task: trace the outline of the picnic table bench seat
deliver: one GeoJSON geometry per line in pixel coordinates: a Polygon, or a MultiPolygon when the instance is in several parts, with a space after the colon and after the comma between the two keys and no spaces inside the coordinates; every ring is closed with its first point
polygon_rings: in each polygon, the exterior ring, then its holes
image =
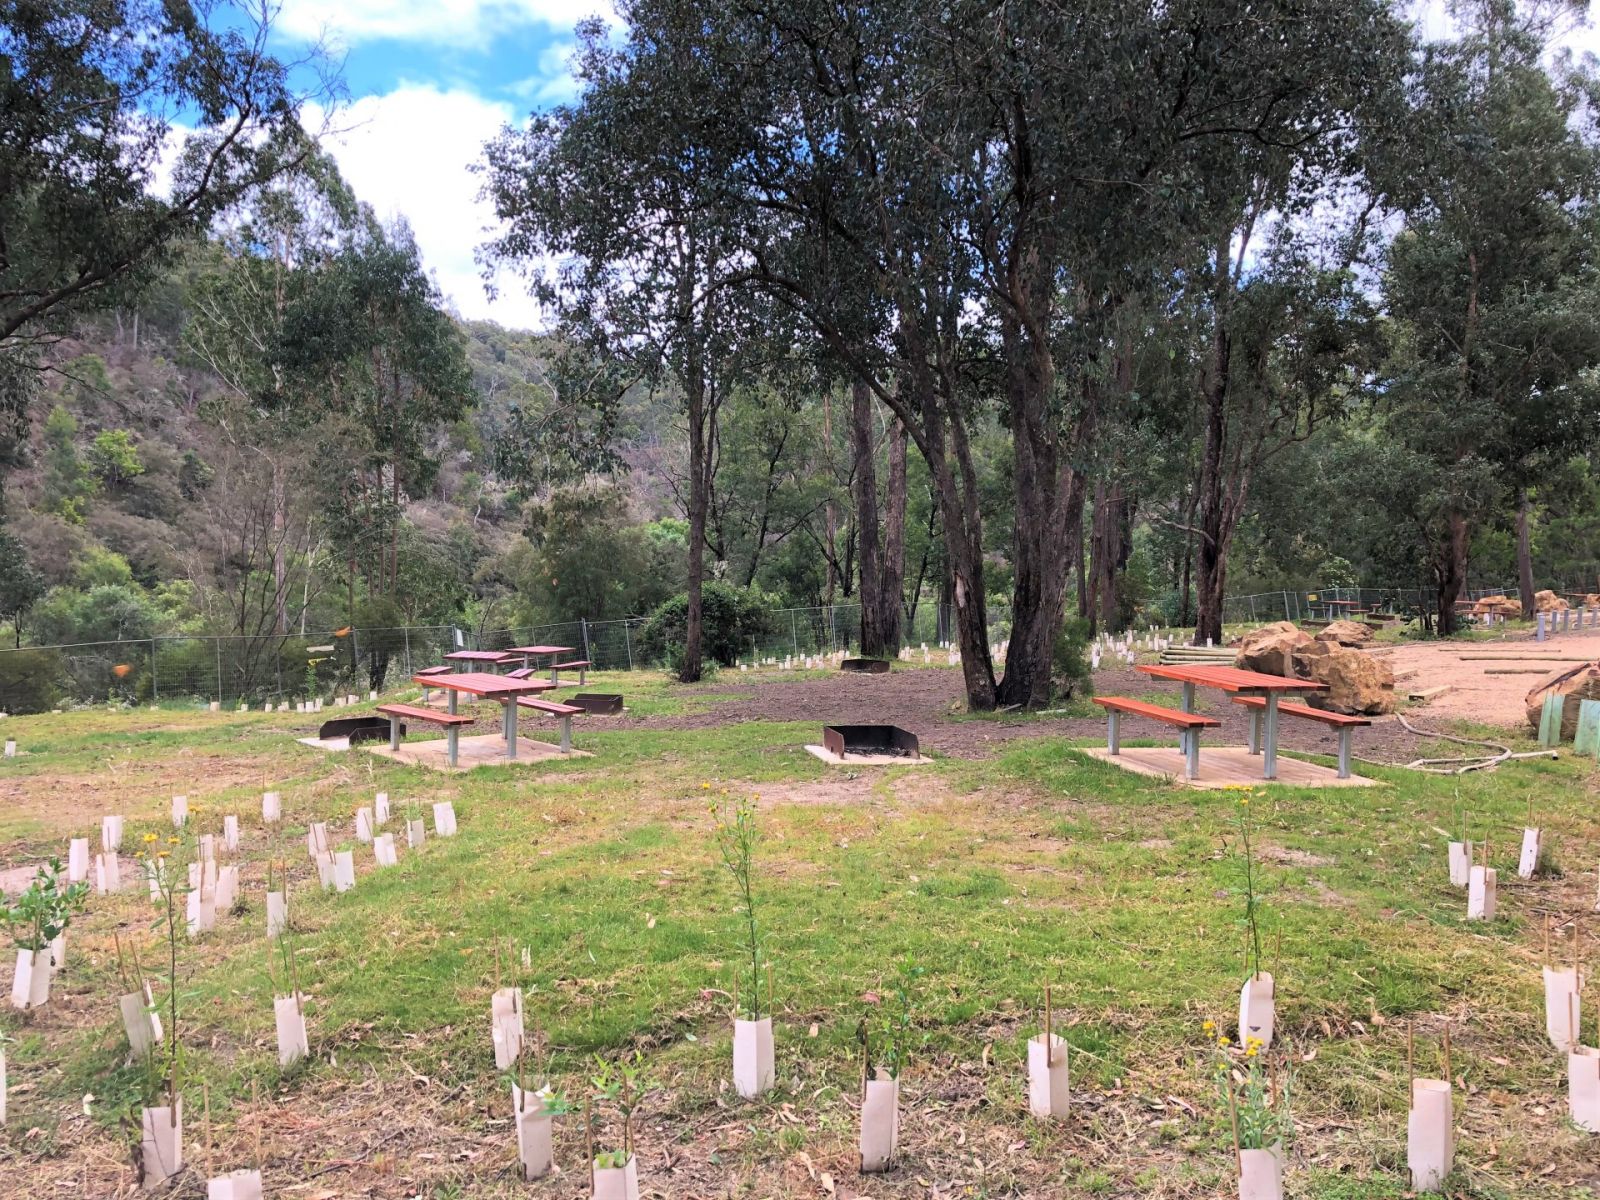
{"type": "Polygon", "coordinates": [[[519,696],[516,702],[518,707],[557,718],[560,731],[560,749],[563,754],[571,752],[571,718],[576,715],[583,715],[587,710],[576,706],[546,700],[533,696],[519,696]]]}
{"type": "Polygon", "coordinates": [[[423,668],[416,671],[415,674],[428,676],[446,674],[451,674],[455,668],[448,665],[438,665],[431,667],[423,668]]]}
{"type": "Polygon", "coordinates": [[[1092,701],[1108,711],[1108,752],[1112,755],[1120,754],[1120,718],[1122,714],[1138,716],[1163,723],[1180,729],[1180,743],[1184,757],[1186,778],[1194,779],[1198,772],[1199,735],[1203,729],[1220,726],[1220,721],[1214,718],[1129,698],[1110,696],[1094,696],[1092,701]]]}
{"type": "Polygon", "coordinates": [[[579,681],[579,686],[586,686],[586,670],[593,664],[588,660],[581,659],[562,662],[552,662],[551,679],[553,683],[559,682],[559,673],[563,670],[577,670],[580,676],[579,681]]]}
{"type": "MultiPolygon", "coordinates": [[[[1338,778],[1350,778],[1351,735],[1354,728],[1372,725],[1370,718],[1335,713],[1303,705],[1280,701],[1277,708],[1280,715],[1310,720],[1338,730],[1338,778]]],[[[1251,696],[1232,696],[1232,702],[1250,710],[1251,717],[1249,739],[1250,754],[1260,753],[1261,737],[1261,720],[1267,704],[1263,698],[1251,696]]]]}
{"type": "Polygon", "coordinates": [[[376,711],[388,717],[390,725],[390,750],[397,750],[405,730],[402,721],[407,719],[441,726],[446,729],[447,743],[447,759],[450,766],[456,766],[458,758],[459,727],[473,723],[476,718],[465,714],[441,713],[434,709],[400,703],[390,703],[378,705],[376,711]]]}

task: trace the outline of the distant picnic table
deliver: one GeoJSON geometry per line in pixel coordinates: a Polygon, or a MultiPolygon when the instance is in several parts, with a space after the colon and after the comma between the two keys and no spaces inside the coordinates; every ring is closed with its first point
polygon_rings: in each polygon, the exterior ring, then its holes
{"type": "Polygon", "coordinates": [[[521,657],[524,669],[531,669],[529,659],[549,657],[550,661],[550,683],[559,686],[559,671],[564,668],[585,671],[591,663],[587,661],[573,661],[565,663],[560,662],[561,657],[576,652],[577,648],[569,646],[545,645],[533,645],[510,648],[504,653],[521,657]]]}
{"type": "Polygon", "coordinates": [[[458,650],[443,656],[446,661],[455,664],[459,671],[471,670],[473,665],[478,664],[488,667],[496,667],[517,661],[516,656],[508,652],[483,650],[458,650]]]}

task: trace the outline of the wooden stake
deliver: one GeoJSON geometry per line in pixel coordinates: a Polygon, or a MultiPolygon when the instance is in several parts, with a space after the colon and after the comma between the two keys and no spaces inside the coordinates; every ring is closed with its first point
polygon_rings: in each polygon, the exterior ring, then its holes
{"type": "Polygon", "coordinates": [[[1453,1088],[1453,1072],[1451,1064],[1450,1035],[1450,1028],[1447,1022],[1443,1029],[1442,1047],[1446,1081],[1453,1088]]]}
{"type": "Polygon", "coordinates": [[[1544,951],[1543,960],[1547,965],[1552,962],[1550,951],[1552,918],[1550,913],[1545,913],[1544,928],[1544,951]]]}
{"type": "Polygon", "coordinates": [[[300,988],[298,984],[297,963],[297,958],[293,944],[289,942],[287,948],[287,956],[289,961],[291,981],[296,1007],[297,1015],[303,1016],[300,988]]]}
{"type": "Polygon", "coordinates": [[[774,997],[773,974],[773,968],[769,957],[767,964],[767,977],[769,997],[768,998],[768,1006],[769,1020],[773,1014],[775,1001],[774,997]]]}
{"type": "Polygon", "coordinates": [[[215,1176],[215,1170],[214,1153],[212,1141],[212,1132],[208,1085],[203,1082],[202,1087],[204,1128],[205,1156],[208,1176],[215,1176]]]}
{"type": "Polygon", "coordinates": [[[1408,1107],[1412,1104],[1414,1095],[1414,1020],[1408,1020],[1407,1027],[1407,1057],[1408,1079],[1408,1107]]]}
{"type": "Polygon", "coordinates": [[[594,1189],[595,1175],[593,1144],[592,1102],[593,1097],[591,1092],[585,1091],[585,1124],[587,1157],[589,1168],[591,1195],[594,1189]]]}
{"type": "Polygon", "coordinates": [[[1236,1171],[1242,1176],[1242,1149],[1240,1141],[1239,1126],[1233,1081],[1230,1075],[1226,1081],[1229,1103],[1229,1111],[1235,1154],[1236,1171]]]}
{"type": "Polygon", "coordinates": [[[1052,1056],[1053,1052],[1052,1023],[1053,1016],[1052,1005],[1052,985],[1046,984],[1044,993],[1045,1003],[1044,1040],[1046,1051],[1046,1068],[1053,1066],[1052,1056]]]}
{"type": "Polygon", "coordinates": [[[251,1085],[252,1125],[254,1133],[254,1157],[257,1173],[263,1169],[263,1157],[261,1147],[261,1124],[258,1111],[257,1082],[252,1077],[251,1085]]]}

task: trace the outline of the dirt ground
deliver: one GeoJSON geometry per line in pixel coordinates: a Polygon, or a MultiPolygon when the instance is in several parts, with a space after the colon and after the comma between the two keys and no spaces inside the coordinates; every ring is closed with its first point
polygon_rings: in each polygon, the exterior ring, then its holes
{"type": "Polygon", "coordinates": [[[1411,670],[1416,674],[1399,682],[1401,687],[1416,690],[1447,685],[1451,691],[1428,701],[1421,714],[1452,720],[1469,720],[1478,723],[1525,728],[1524,696],[1543,678],[1538,674],[1488,675],[1487,670],[1550,671],[1577,665],[1576,660],[1600,661],[1600,632],[1557,635],[1540,644],[1527,634],[1513,634],[1497,641],[1413,643],[1379,651],[1387,657],[1398,677],[1411,670]]]}
{"type": "MultiPolygon", "coordinates": [[[[706,711],[670,717],[623,718],[643,727],[674,729],[702,728],[740,721],[815,721],[819,723],[893,723],[916,733],[923,748],[956,758],[987,758],[1015,738],[1044,736],[1082,738],[1104,737],[1105,718],[1038,715],[992,718],[966,715],[961,672],[953,669],[918,669],[879,675],[838,674],[736,685],[719,680],[697,688],[713,706],[706,711]]],[[[1377,718],[1371,728],[1356,731],[1354,746],[1357,757],[1383,762],[1409,762],[1421,741],[1391,718],[1377,718]]],[[[1249,721],[1245,711],[1218,694],[1201,692],[1197,699],[1198,710],[1221,721],[1221,729],[1205,731],[1203,745],[1246,745],[1249,721]]],[[[1164,696],[1176,707],[1182,687],[1123,668],[1098,671],[1093,679],[1096,692],[1107,695],[1164,696]]],[[[1284,721],[1280,740],[1284,749],[1331,755],[1337,753],[1337,735],[1321,726],[1299,721],[1284,721]]],[[[1128,717],[1124,727],[1126,737],[1157,736],[1172,740],[1168,728],[1128,717]]]]}

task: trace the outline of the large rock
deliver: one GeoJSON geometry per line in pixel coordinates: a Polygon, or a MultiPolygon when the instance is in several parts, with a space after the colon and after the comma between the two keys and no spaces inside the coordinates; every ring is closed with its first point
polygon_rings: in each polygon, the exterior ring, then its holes
{"type": "Polygon", "coordinates": [[[1245,634],[1237,646],[1236,665],[1243,669],[1287,677],[1295,675],[1293,660],[1294,650],[1312,643],[1312,638],[1289,621],[1281,621],[1258,628],[1245,634]]]}
{"type": "Polygon", "coordinates": [[[1536,612],[1555,612],[1566,611],[1570,606],[1564,598],[1558,597],[1552,590],[1542,590],[1535,593],[1534,602],[1536,612]]]}
{"type": "Polygon", "coordinates": [[[1481,598],[1475,602],[1472,611],[1474,615],[1492,614],[1511,617],[1520,616],[1522,611],[1520,601],[1503,595],[1494,595],[1481,598]]]}
{"type": "Polygon", "coordinates": [[[1536,733],[1539,727],[1545,697],[1552,692],[1564,696],[1562,718],[1562,741],[1571,742],[1575,736],[1581,700],[1600,700],[1600,662],[1580,664],[1555,670],[1527,693],[1525,714],[1529,725],[1536,733]]]}
{"type": "Polygon", "coordinates": [[[1311,641],[1293,653],[1295,674],[1304,679],[1328,685],[1328,691],[1310,694],[1307,701],[1311,706],[1346,715],[1377,715],[1391,713],[1395,710],[1394,675],[1386,659],[1328,641],[1311,641]]]}
{"type": "Polygon", "coordinates": [[[1336,643],[1342,646],[1353,647],[1364,646],[1372,640],[1372,630],[1365,625],[1354,621],[1341,619],[1334,621],[1315,635],[1315,640],[1336,643]]]}

